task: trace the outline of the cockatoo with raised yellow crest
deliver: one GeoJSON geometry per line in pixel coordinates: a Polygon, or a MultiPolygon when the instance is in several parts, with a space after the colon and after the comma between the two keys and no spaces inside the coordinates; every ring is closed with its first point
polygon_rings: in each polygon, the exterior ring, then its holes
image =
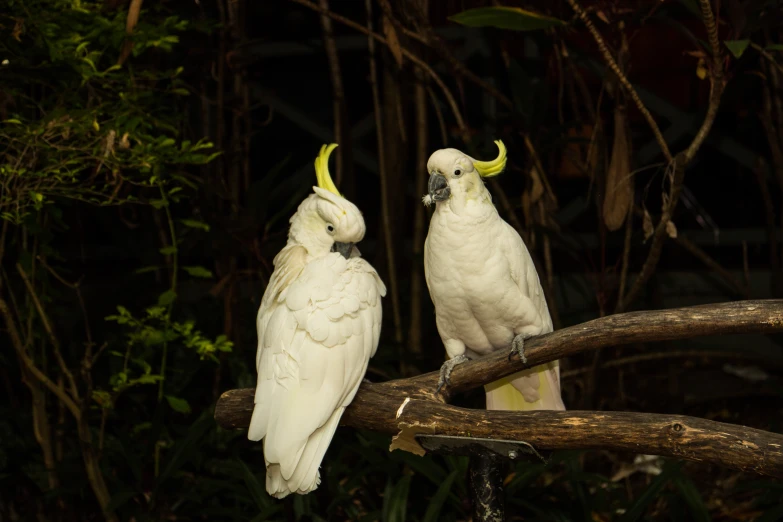
{"type": "Polygon", "coordinates": [[[266,488],[271,496],[282,498],[292,493],[305,494],[315,490],[320,482],[319,468],[345,408],[351,403],[363,379],[370,358],[375,354],[380,337],[382,314],[381,298],[387,290],[374,268],[362,258],[355,244],[364,239],[365,225],[362,214],[355,205],[340,195],[329,174],[328,157],[338,144],[324,145],[314,163],[318,184],[291,217],[287,244],[274,259],[274,268],[257,314],[258,345],[256,359],[258,378],[248,438],[254,442],[262,439],[266,469],[266,488]]]}
{"type": "MultiPolygon", "coordinates": [[[[425,205],[436,204],[425,243],[424,256],[425,277],[435,309],[437,327],[449,358],[441,368],[438,390],[448,382],[452,368],[467,360],[499,350],[510,350],[524,359],[524,340],[552,331],[553,327],[541,284],[532,259],[520,235],[499,216],[482,178],[496,176],[504,170],[507,158],[505,145],[498,139],[499,156],[493,161],[478,161],[456,149],[441,149],[432,154],[427,162],[429,192],[424,198],[425,205]]],[[[555,361],[518,372],[485,386],[487,410],[565,410],[560,391],[559,364],[555,361]]]]}

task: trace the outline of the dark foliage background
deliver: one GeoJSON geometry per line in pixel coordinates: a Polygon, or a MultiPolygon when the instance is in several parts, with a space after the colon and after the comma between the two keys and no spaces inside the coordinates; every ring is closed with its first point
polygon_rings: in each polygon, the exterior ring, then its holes
{"type": "MultiPolygon", "coordinates": [[[[382,340],[367,376],[374,382],[436,369],[444,359],[422,273],[421,251],[430,212],[422,207],[426,159],[435,149],[454,146],[485,160],[496,155],[492,139],[505,140],[510,167],[489,186],[502,216],[520,231],[534,254],[557,328],[626,309],[663,308],[737,299],[783,297],[781,237],[783,180],[783,47],[780,6],[772,0],[714,1],[727,87],[711,134],[685,173],[684,187],[654,273],[636,284],[653,239],[647,237],[660,216],[671,173],[649,126],[602,60],[597,45],[566,1],[504,1],[564,21],[560,25],[529,13],[502,12],[503,27],[473,27],[468,9],[499,5],[485,0],[313,0],[256,2],[247,0],[6,0],[0,12],[0,313],[2,327],[0,425],[0,520],[469,520],[465,458],[388,453],[388,437],[340,428],[322,467],[322,484],[314,494],[275,501],[265,494],[262,449],[239,433],[219,430],[212,419],[215,400],[225,389],[254,386],[255,316],[276,253],[285,243],[289,216],[315,183],[312,161],[322,143],[340,142],[331,169],[340,189],[364,210],[369,232],[360,247],[388,284],[382,340]],[[366,26],[382,37],[368,47],[366,26]]],[[[547,464],[520,463],[508,469],[505,492],[512,520],[778,520],[783,518],[782,484],[701,464],[603,452],[557,452],[547,464]]],[[[564,399],[569,408],[683,413],[780,432],[782,341],[775,337],[749,336],[611,349],[562,362],[564,399]]],[[[689,145],[704,116],[713,72],[698,0],[597,1],[582,3],[675,153],[689,145]]],[[[483,407],[482,392],[459,398],[460,404],[483,407]]]]}

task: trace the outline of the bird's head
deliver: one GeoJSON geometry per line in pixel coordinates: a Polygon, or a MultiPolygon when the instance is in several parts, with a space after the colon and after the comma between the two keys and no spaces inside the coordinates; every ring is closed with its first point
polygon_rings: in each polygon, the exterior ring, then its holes
{"type": "Polygon", "coordinates": [[[324,255],[330,252],[338,252],[346,258],[359,254],[354,245],[363,239],[365,232],[365,224],[361,211],[351,202],[341,196],[330,176],[328,168],[328,159],[337,144],[333,143],[322,147],[315,161],[315,168],[318,186],[313,187],[314,193],[304,200],[291,220],[290,238],[305,247],[311,255],[324,255]]]}
{"type": "Polygon", "coordinates": [[[506,148],[500,139],[495,141],[499,151],[497,158],[491,161],[478,161],[458,150],[452,148],[436,150],[430,157],[427,163],[427,170],[429,174],[428,193],[423,199],[425,205],[446,201],[453,197],[470,199],[477,196],[485,191],[483,182],[481,178],[493,177],[499,174],[504,170],[506,163],[506,148]]]}

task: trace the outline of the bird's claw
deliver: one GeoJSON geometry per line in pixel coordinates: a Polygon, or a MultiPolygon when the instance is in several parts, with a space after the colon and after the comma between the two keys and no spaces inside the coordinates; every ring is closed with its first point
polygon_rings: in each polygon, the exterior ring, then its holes
{"type": "Polygon", "coordinates": [[[440,392],[440,391],[445,385],[450,384],[450,375],[452,372],[454,367],[470,360],[464,355],[459,355],[447,361],[441,366],[439,379],[436,394],[440,392]]]}
{"type": "Polygon", "coordinates": [[[371,381],[365,377],[365,378],[362,379],[362,383],[371,384],[372,384],[372,381],[371,381]]]}
{"type": "Polygon", "coordinates": [[[527,361],[524,351],[524,341],[532,336],[527,335],[523,334],[519,334],[514,337],[512,344],[512,348],[508,356],[508,360],[510,361],[512,356],[516,354],[520,357],[522,363],[526,363],[527,361]]]}

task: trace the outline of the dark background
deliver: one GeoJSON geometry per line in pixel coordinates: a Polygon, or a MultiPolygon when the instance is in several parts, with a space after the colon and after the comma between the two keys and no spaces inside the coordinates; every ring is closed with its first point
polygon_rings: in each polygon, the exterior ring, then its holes
{"type": "MultiPolygon", "coordinates": [[[[285,243],[289,217],[315,184],[313,161],[322,143],[340,142],[329,166],[338,188],[364,211],[368,233],[359,247],[387,284],[381,344],[366,377],[375,382],[437,369],[445,357],[423,279],[421,249],[431,210],[423,208],[426,158],[436,149],[454,146],[483,161],[496,157],[495,138],[508,146],[508,168],[488,186],[502,216],[520,231],[534,255],[557,329],[615,312],[621,285],[632,287],[650,251],[643,214],[656,226],[668,186],[666,163],[645,119],[606,68],[594,40],[565,1],[505,2],[563,20],[563,26],[528,31],[467,27],[448,18],[491,1],[371,0],[372,27],[392,44],[377,42],[370,55],[366,35],[344,21],[367,27],[366,2],[210,0],[146,2],[130,26],[140,2],[31,1],[10,1],[0,18],[0,109],[2,149],[2,325],[0,428],[0,520],[469,520],[464,458],[389,453],[386,436],[340,428],[322,466],[322,484],[314,494],[277,501],[265,495],[261,445],[216,427],[211,414],[221,391],[255,385],[255,317],[275,255],[285,243]],[[608,231],[603,212],[612,153],[629,155],[634,212],[630,224],[608,231]],[[614,152],[615,107],[626,105],[629,147],[614,152]],[[462,128],[434,74],[441,79],[465,122],[462,128]],[[401,47],[427,65],[428,71],[395,54],[401,47]],[[62,395],[73,398],[74,411],[63,405],[62,395]],[[337,16],[322,19],[323,6],[337,16]],[[211,145],[191,149],[202,138],[211,145]]],[[[783,295],[780,237],[783,184],[781,11],[774,1],[714,1],[726,87],[712,131],[685,173],[684,191],[673,215],[677,238],[666,238],[656,270],[625,309],[654,309],[783,295]],[[738,58],[732,44],[752,41],[738,58]]],[[[567,408],[679,413],[780,431],[780,336],[736,336],[613,348],[561,361],[567,408]]],[[[507,512],[513,520],[777,520],[782,516],[780,483],[711,466],[654,459],[634,466],[634,455],[597,452],[556,452],[547,465],[519,464],[507,473],[507,512]]],[[[626,73],[675,154],[689,145],[704,117],[710,95],[708,38],[695,0],[583,2],[614,57],[627,38],[626,73]]],[[[457,403],[482,408],[482,392],[458,398],[457,403]]]]}

